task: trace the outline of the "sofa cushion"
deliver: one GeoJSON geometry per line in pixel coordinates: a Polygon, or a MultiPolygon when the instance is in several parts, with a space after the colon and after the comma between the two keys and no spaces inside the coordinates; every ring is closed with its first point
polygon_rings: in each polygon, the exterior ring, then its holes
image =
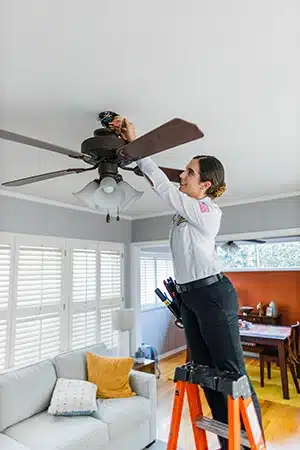
{"type": "Polygon", "coordinates": [[[48,408],[52,394],[56,381],[56,375],[54,367],[51,361],[47,360],[23,368],[7,372],[0,374],[0,432],[8,427],[32,416],[48,408]]]}
{"type": "Polygon", "coordinates": [[[97,355],[102,356],[108,356],[110,353],[106,346],[100,343],[92,346],[86,347],[82,349],[72,351],[59,354],[53,360],[57,375],[58,378],[69,378],[76,379],[87,380],[87,369],[86,356],[87,350],[97,355]]]}
{"type": "Polygon", "coordinates": [[[134,363],[134,359],[131,357],[109,357],[97,356],[87,351],[87,358],[88,380],[97,385],[97,397],[106,398],[121,398],[130,397],[136,395],[132,390],[129,381],[129,375],[134,363]]]}
{"type": "Polygon", "coordinates": [[[136,397],[109,399],[97,399],[98,410],[93,416],[107,424],[108,428],[109,438],[114,439],[134,428],[139,424],[150,418],[150,400],[140,396],[134,396],[136,397]]]}
{"type": "Polygon", "coordinates": [[[59,378],[57,380],[48,410],[49,414],[66,416],[89,415],[93,414],[97,410],[96,397],[97,386],[94,384],[87,381],[59,378]]]}
{"type": "Polygon", "coordinates": [[[5,434],[27,446],[32,450],[99,450],[99,443],[104,446],[108,443],[108,429],[106,424],[94,418],[85,416],[71,417],[54,416],[50,415],[45,411],[13,426],[5,430],[5,434]]]}
{"type": "MultiPolygon", "coordinates": [[[[146,450],[146,446],[153,442],[150,436],[149,423],[148,420],[140,424],[135,426],[135,428],[128,430],[124,434],[120,435],[117,439],[110,440],[108,444],[104,446],[99,448],[99,450],[139,450],[143,449],[146,450]]],[[[152,446],[150,446],[148,450],[152,450],[152,446]]]]}
{"type": "Polygon", "coordinates": [[[28,447],[26,447],[15,440],[1,433],[0,434],[0,449],[3,450],[29,450],[28,447]]]}

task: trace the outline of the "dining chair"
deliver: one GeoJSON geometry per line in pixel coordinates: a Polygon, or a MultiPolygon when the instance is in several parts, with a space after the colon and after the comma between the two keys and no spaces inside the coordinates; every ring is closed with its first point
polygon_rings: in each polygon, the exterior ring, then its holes
{"type": "MultiPolygon", "coordinates": [[[[300,323],[298,320],[296,324],[291,326],[291,332],[286,353],[286,358],[287,364],[291,372],[294,383],[298,394],[300,394],[300,388],[299,383],[297,377],[297,368],[299,368],[300,362],[300,323]]],[[[264,373],[265,361],[267,364],[267,371],[268,379],[271,379],[271,363],[275,361],[278,366],[279,364],[279,357],[277,349],[266,348],[259,353],[260,367],[260,383],[261,387],[264,387],[264,373]]]]}

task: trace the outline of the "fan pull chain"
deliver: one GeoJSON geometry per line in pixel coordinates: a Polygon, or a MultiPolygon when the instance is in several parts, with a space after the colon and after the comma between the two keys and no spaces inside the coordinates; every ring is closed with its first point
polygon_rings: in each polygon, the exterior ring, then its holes
{"type": "Polygon", "coordinates": [[[108,210],[106,217],[106,223],[109,223],[110,221],[110,215],[108,210]]]}
{"type": "Polygon", "coordinates": [[[116,220],[119,221],[120,221],[119,212],[119,206],[117,209],[117,215],[116,220]]]}

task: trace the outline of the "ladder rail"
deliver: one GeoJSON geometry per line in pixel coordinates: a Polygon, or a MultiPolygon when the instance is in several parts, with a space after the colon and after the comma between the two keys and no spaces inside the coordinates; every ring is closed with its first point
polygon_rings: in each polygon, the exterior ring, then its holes
{"type": "Polygon", "coordinates": [[[187,386],[186,382],[182,381],[178,381],[176,384],[174,399],[170,426],[168,443],[167,450],[175,450],[177,449],[179,433],[183,407],[185,391],[187,386]]]}
{"type": "Polygon", "coordinates": [[[239,402],[239,398],[235,399],[230,395],[228,395],[228,436],[229,450],[240,450],[241,440],[241,430],[239,402]]]}
{"type": "Polygon", "coordinates": [[[245,399],[241,398],[239,400],[240,409],[242,418],[251,447],[251,449],[260,450],[265,450],[266,446],[261,428],[258,419],[254,406],[251,396],[245,399]]]}
{"type": "Polygon", "coordinates": [[[177,447],[183,408],[185,392],[187,393],[188,403],[196,450],[208,450],[206,431],[210,431],[218,435],[228,439],[229,450],[240,450],[241,444],[248,447],[252,450],[266,450],[266,445],[264,439],[263,432],[261,428],[251,395],[250,388],[246,377],[231,373],[225,372],[220,375],[215,370],[207,366],[193,365],[189,363],[176,368],[174,380],[176,385],[167,450],[177,450],[177,447]],[[205,386],[224,393],[227,397],[228,407],[228,424],[222,423],[204,416],[200,397],[199,386],[203,387],[205,386]],[[241,419],[245,427],[245,431],[241,429],[241,419]]]}
{"type": "Polygon", "coordinates": [[[196,450],[208,450],[208,446],[206,434],[205,430],[202,429],[197,426],[196,421],[199,417],[203,417],[203,412],[200,398],[199,385],[187,383],[187,389],[186,389],[191,420],[194,437],[195,445],[196,450]]]}

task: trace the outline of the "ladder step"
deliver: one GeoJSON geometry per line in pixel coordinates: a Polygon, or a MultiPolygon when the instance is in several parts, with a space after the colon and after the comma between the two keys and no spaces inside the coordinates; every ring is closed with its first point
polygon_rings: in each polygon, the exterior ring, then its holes
{"type": "MultiPolygon", "coordinates": [[[[228,425],[207,417],[203,416],[196,419],[196,423],[195,421],[197,427],[213,433],[225,438],[228,438],[228,425]]],[[[241,430],[241,445],[251,448],[246,432],[243,430],[241,430]]]]}

